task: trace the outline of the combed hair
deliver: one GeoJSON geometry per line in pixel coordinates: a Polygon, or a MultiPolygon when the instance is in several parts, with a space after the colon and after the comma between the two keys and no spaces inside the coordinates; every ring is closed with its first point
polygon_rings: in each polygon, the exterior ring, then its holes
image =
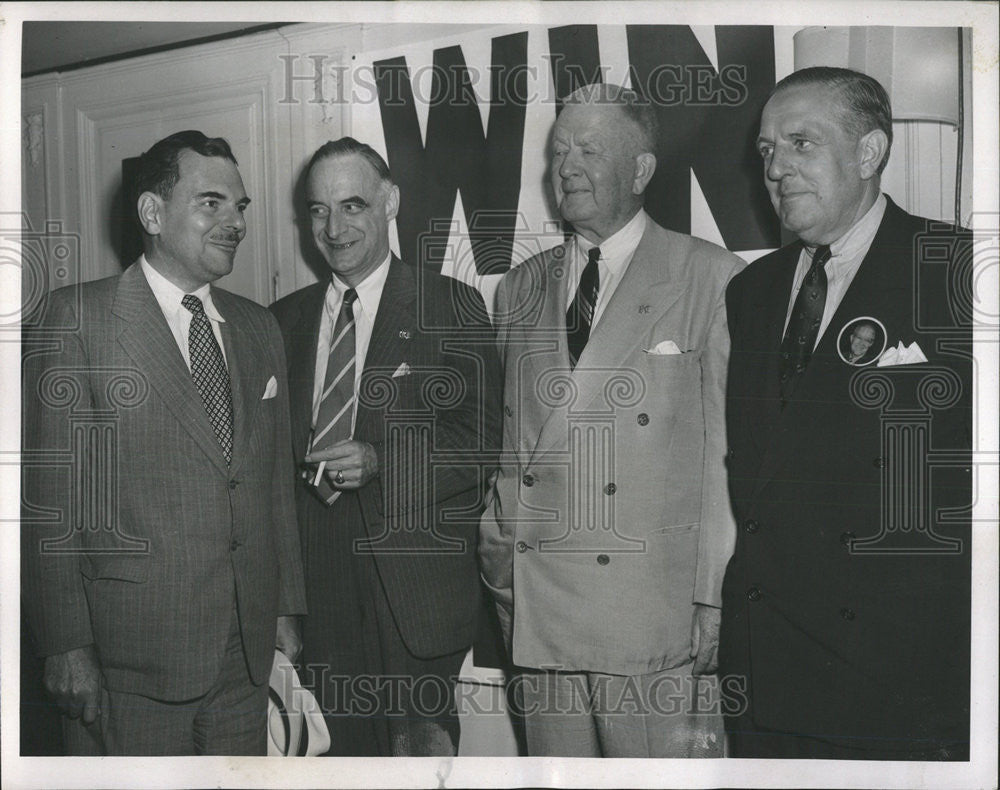
{"type": "Polygon", "coordinates": [[[383,182],[392,182],[389,167],[381,155],[372,147],[349,136],[345,136],[337,140],[329,141],[323,145],[312,155],[306,172],[311,170],[316,164],[326,159],[353,154],[360,155],[374,168],[383,182]]]}
{"type": "Polygon", "coordinates": [[[179,158],[183,151],[190,150],[202,156],[222,158],[238,164],[228,142],[222,137],[210,138],[196,130],[185,130],[171,135],[159,141],[140,156],[133,187],[134,199],[146,192],[154,193],[165,200],[169,199],[173,188],[180,178],[179,167],[179,158]]]}
{"type": "Polygon", "coordinates": [[[785,89],[797,87],[821,86],[835,90],[839,93],[841,104],[840,120],[842,128],[856,139],[878,128],[886,134],[888,142],[885,154],[877,169],[877,175],[882,173],[888,161],[893,138],[891,102],[885,88],[875,79],[863,73],[851,69],[823,66],[802,69],[792,73],[777,83],[768,98],[785,89]]]}
{"type": "Polygon", "coordinates": [[[576,89],[563,100],[563,104],[609,104],[619,107],[627,119],[632,122],[639,134],[638,142],[641,149],[638,153],[656,153],[659,136],[659,125],[655,110],[650,102],[635,91],[616,84],[594,83],[576,89]]]}

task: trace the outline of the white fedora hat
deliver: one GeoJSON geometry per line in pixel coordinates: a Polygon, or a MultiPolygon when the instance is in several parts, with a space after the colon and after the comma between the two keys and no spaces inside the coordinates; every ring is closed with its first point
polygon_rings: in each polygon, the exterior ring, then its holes
{"type": "Polygon", "coordinates": [[[311,692],[303,687],[293,665],[281,651],[276,650],[269,683],[270,687],[267,722],[268,734],[268,756],[313,756],[325,753],[330,748],[330,737],[319,704],[311,692]]]}

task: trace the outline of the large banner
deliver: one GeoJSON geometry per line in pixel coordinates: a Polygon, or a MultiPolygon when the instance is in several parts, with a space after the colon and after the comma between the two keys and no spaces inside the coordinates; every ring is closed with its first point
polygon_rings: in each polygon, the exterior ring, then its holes
{"type": "Polygon", "coordinates": [[[775,30],[772,26],[571,25],[499,27],[382,51],[358,53],[354,62],[351,128],[353,136],[372,145],[385,156],[402,193],[394,245],[402,258],[477,285],[488,295],[501,274],[534,253],[563,241],[563,234],[546,176],[548,134],[564,97],[580,85],[601,81],[631,86],[655,105],[661,126],[656,173],[646,192],[646,210],[662,226],[711,240],[750,259],[780,245],[780,230],[763,183],[760,161],[753,144],[760,112],[775,79],[775,30]]]}

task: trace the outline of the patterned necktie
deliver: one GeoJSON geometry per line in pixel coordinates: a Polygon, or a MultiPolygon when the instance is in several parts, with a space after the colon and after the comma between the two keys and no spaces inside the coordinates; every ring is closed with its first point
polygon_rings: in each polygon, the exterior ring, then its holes
{"type": "MultiPolygon", "coordinates": [[[[311,444],[311,451],[324,450],[343,440],[351,438],[353,410],[355,399],[354,385],[355,381],[356,337],[353,305],[357,298],[357,291],[349,288],[344,295],[342,304],[334,327],[327,364],[323,390],[311,444]]],[[[314,489],[317,494],[326,504],[332,504],[342,492],[332,487],[324,475],[314,489]]]]}
{"type": "Polygon", "coordinates": [[[825,307],[827,291],[827,277],[824,266],[831,256],[830,246],[824,244],[815,250],[811,265],[800,287],[781,346],[781,364],[780,383],[782,408],[786,404],[807,367],[815,346],[825,307]]]}
{"type": "Polygon", "coordinates": [[[588,253],[588,260],[583,272],[573,301],[566,314],[567,336],[571,369],[575,366],[588,341],[595,308],[597,303],[600,278],[598,264],[601,252],[599,247],[592,247],[588,253]]]}
{"type": "Polygon", "coordinates": [[[189,331],[189,355],[192,378],[200,394],[214,432],[223,451],[228,465],[232,460],[232,442],[233,410],[230,380],[222,352],[200,299],[188,293],[182,299],[182,305],[192,313],[189,331]]]}

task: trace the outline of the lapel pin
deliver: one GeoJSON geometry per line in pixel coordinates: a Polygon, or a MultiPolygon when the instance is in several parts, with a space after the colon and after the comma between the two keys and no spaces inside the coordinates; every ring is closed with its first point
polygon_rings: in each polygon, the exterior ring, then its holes
{"type": "Polygon", "coordinates": [[[837,341],[837,351],[842,361],[853,367],[861,367],[866,366],[879,359],[885,350],[887,339],[887,332],[884,324],[879,320],[871,316],[860,316],[849,321],[841,328],[837,341]]]}
{"type": "Polygon", "coordinates": [[[638,314],[648,314],[650,311],[652,305],[644,304],[643,305],[639,305],[638,310],[638,314]]]}
{"type": "Polygon", "coordinates": [[[399,337],[404,340],[408,340],[411,338],[411,334],[409,330],[399,330],[399,337]]]}

